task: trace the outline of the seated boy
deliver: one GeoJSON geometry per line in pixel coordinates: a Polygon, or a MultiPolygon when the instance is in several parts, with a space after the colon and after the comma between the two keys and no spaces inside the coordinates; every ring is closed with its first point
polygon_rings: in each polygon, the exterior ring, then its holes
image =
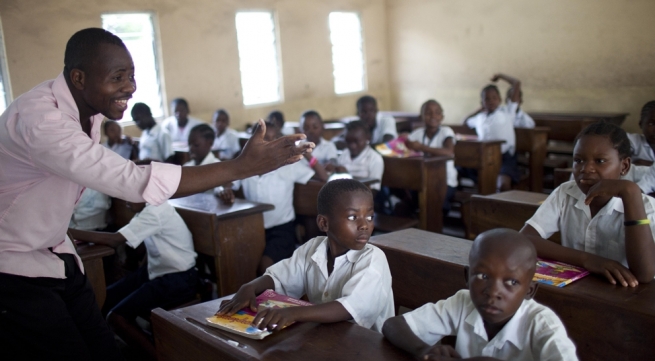
{"type": "MultiPolygon", "coordinates": [[[[293,207],[293,195],[295,183],[305,184],[318,174],[323,174],[318,178],[323,181],[327,180],[327,175],[324,168],[317,162],[297,162],[260,176],[251,177],[233,183],[232,188],[237,191],[242,186],[245,199],[252,201],[271,204],[276,207],[272,210],[263,213],[266,236],[266,246],[258,268],[259,274],[263,274],[266,269],[273,264],[292,255],[296,247],[295,216],[295,211],[293,207]]],[[[282,136],[280,130],[274,122],[266,122],[265,141],[272,141],[282,136]]],[[[227,204],[234,203],[234,192],[227,186],[219,195],[222,201],[227,204]]]]}
{"type": "Polygon", "coordinates": [[[133,106],[131,114],[135,124],[143,131],[139,140],[139,159],[144,160],[167,161],[175,155],[172,147],[172,142],[170,134],[160,125],[155,122],[150,109],[145,103],[137,103],[133,106]]]}
{"type": "Polygon", "coordinates": [[[269,113],[267,117],[266,121],[274,123],[280,130],[281,135],[287,135],[294,134],[295,130],[290,127],[285,127],[285,120],[284,115],[280,110],[276,110],[269,113]]]}
{"type": "Polygon", "coordinates": [[[336,163],[337,151],[335,144],[326,140],[322,137],[324,126],[323,121],[319,113],[313,110],[310,110],[303,113],[300,120],[300,131],[307,135],[307,142],[313,142],[316,146],[312,152],[312,156],[316,158],[321,164],[336,163]]]}
{"type": "Polygon", "coordinates": [[[515,360],[577,360],[574,344],[568,337],[563,324],[553,311],[531,299],[537,291],[537,284],[532,280],[536,267],[536,250],[527,238],[515,231],[507,229],[496,229],[482,233],[475,240],[470,251],[467,272],[468,290],[461,290],[451,297],[433,304],[427,304],[411,312],[390,319],[384,324],[383,333],[392,343],[418,358],[425,359],[457,358],[515,360]],[[446,335],[455,335],[457,339],[455,348],[437,343],[446,335]]]}
{"type": "Polygon", "coordinates": [[[194,117],[189,116],[190,110],[188,103],[184,98],[176,98],[171,101],[170,109],[173,115],[163,120],[161,126],[171,135],[172,142],[179,143],[186,143],[191,129],[195,126],[204,122],[194,117]]]}
{"type": "Polygon", "coordinates": [[[212,151],[218,151],[218,158],[222,160],[231,160],[241,149],[238,136],[236,131],[229,128],[230,120],[229,115],[225,109],[218,109],[213,116],[212,122],[213,126],[216,131],[216,137],[213,142],[212,151]]]}
{"type": "MultiPolygon", "coordinates": [[[[204,123],[195,126],[190,132],[188,142],[190,160],[182,166],[196,166],[217,163],[215,162],[220,162],[210,150],[213,144],[215,137],[215,133],[211,126],[204,123]]],[[[212,190],[207,190],[205,194],[217,194],[224,189],[220,186],[212,190]]]]}
{"type": "Polygon", "coordinates": [[[502,106],[502,107],[510,116],[513,120],[514,127],[531,128],[535,128],[535,123],[531,116],[526,113],[520,108],[523,100],[522,96],[523,94],[520,80],[517,79],[505,74],[499,73],[493,76],[491,80],[494,82],[501,80],[508,82],[511,86],[508,90],[506,96],[506,105],[502,106]]]}
{"type": "Polygon", "coordinates": [[[358,118],[367,124],[371,133],[371,143],[374,145],[381,143],[387,142],[398,137],[395,119],[393,117],[384,115],[378,111],[377,101],[374,97],[366,95],[359,98],[356,104],[358,118]]]}
{"type": "Polygon", "coordinates": [[[138,151],[135,147],[130,137],[122,137],[122,129],[116,120],[105,120],[103,126],[103,130],[108,140],[103,145],[122,156],[124,159],[133,160],[137,159],[137,155],[138,151]]]}
{"type": "Polygon", "coordinates": [[[511,189],[512,184],[517,184],[520,180],[520,173],[515,152],[515,146],[516,142],[513,122],[513,118],[505,111],[500,108],[501,98],[498,88],[494,85],[488,85],[481,91],[481,103],[482,107],[479,112],[471,116],[465,120],[465,125],[471,128],[475,128],[479,139],[482,140],[501,140],[506,141],[501,144],[502,160],[502,166],[497,181],[497,187],[499,191],[506,191],[511,189]]]}
{"type": "Polygon", "coordinates": [[[134,248],[145,242],[147,253],[147,267],[143,266],[131,274],[108,287],[106,298],[102,311],[107,317],[108,323],[125,342],[146,351],[151,356],[155,357],[155,348],[149,337],[136,323],[137,316],[149,314],[152,309],[159,307],[172,307],[193,299],[196,293],[198,282],[198,276],[195,267],[196,255],[191,234],[183,220],[169,203],[165,202],[158,206],[148,205],[141,203],[136,204],[127,202],[127,206],[137,213],[127,225],[115,233],[94,232],[69,229],[74,239],[116,247],[124,243],[134,248]]]}
{"type": "Polygon", "coordinates": [[[232,300],[222,305],[218,313],[232,314],[246,306],[256,311],[255,297],[267,289],[296,298],[306,295],[312,306],[277,309],[269,309],[259,312],[254,321],[259,328],[277,331],[294,322],[318,322],[325,323],[352,320],[361,326],[379,331],[385,320],[394,314],[394,307],[390,272],[385,255],[380,249],[367,243],[373,230],[373,202],[371,190],[356,180],[342,179],[329,182],[319,191],[317,224],[326,235],[312,239],[296,250],[291,257],[271,266],[264,275],[242,286],[232,300]]]}
{"type": "MultiPolygon", "coordinates": [[[[339,156],[337,160],[338,166],[329,165],[325,168],[329,171],[334,171],[340,173],[349,173],[355,177],[377,179],[381,181],[384,170],[384,161],[381,155],[369,146],[370,142],[370,132],[368,126],[362,121],[353,121],[346,125],[345,141],[347,147],[339,156]]],[[[375,183],[370,186],[375,191],[380,190],[380,183],[375,183]]]]}
{"type": "Polygon", "coordinates": [[[73,214],[69,223],[69,228],[84,230],[101,230],[107,228],[107,212],[111,206],[111,202],[110,197],[90,188],[86,188],[82,193],[74,209],[73,214]]]}
{"type": "Polygon", "coordinates": [[[644,165],[651,166],[655,160],[655,101],[648,101],[642,108],[640,116],[639,124],[642,134],[634,133],[627,133],[632,149],[632,156],[633,164],[638,165],[644,165]]]}

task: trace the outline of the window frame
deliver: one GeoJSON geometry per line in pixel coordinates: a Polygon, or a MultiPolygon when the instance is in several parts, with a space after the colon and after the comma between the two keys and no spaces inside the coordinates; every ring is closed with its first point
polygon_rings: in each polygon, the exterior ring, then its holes
{"type": "Polygon", "coordinates": [[[361,12],[352,10],[333,10],[328,13],[327,21],[326,21],[328,33],[328,40],[330,44],[330,48],[332,68],[333,90],[333,94],[337,96],[350,96],[360,94],[366,94],[368,91],[368,75],[366,51],[366,44],[365,29],[361,12]],[[332,50],[333,46],[331,39],[332,32],[330,28],[330,23],[329,16],[333,13],[350,13],[354,14],[358,17],[360,25],[361,46],[362,58],[362,89],[354,91],[341,93],[336,93],[336,78],[334,75],[335,70],[334,66],[333,55],[334,55],[332,50]]]}

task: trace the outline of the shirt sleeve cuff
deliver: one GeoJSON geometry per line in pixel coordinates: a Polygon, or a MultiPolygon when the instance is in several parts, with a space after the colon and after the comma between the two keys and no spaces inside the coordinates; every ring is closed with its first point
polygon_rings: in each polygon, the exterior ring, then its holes
{"type": "Polygon", "coordinates": [[[349,303],[347,297],[342,298],[338,299],[335,301],[338,302],[342,304],[342,305],[351,316],[356,323],[361,326],[366,328],[370,328],[374,325],[372,324],[374,323],[364,322],[368,320],[363,319],[349,303]]]}
{"type": "Polygon", "coordinates": [[[547,235],[545,231],[535,222],[531,219],[527,221],[526,222],[525,224],[532,226],[539,234],[541,238],[547,239],[547,235]]]}
{"type": "Polygon", "coordinates": [[[139,239],[135,233],[129,228],[129,224],[117,231],[126,239],[127,243],[130,247],[135,248],[139,246],[143,240],[139,239]]]}
{"type": "Polygon", "coordinates": [[[181,168],[180,166],[157,162],[151,162],[151,172],[149,181],[143,193],[143,197],[146,202],[153,205],[159,205],[167,200],[177,191],[181,178],[181,168]]]}

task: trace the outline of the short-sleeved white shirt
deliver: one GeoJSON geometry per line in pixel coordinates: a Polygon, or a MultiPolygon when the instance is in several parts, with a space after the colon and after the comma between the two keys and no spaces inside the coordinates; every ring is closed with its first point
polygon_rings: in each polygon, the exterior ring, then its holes
{"type": "Polygon", "coordinates": [[[378,247],[368,244],[361,250],[351,250],[335,259],[332,273],[328,276],[327,264],[328,238],[321,236],[312,239],[296,250],[292,257],[281,261],[268,268],[265,274],[270,276],[275,281],[275,291],[296,298],[306,295],[310,303],[319,304],[336,301],[341,303],[358,325],[380,332],[385,320],[394,315],[394,307],[390,271],[385,255],[378,247]]]}
{"type": "Polygon", "coordinates": [[[312,156],[316,158],[321,164],[326,164],[332,159],[337,159],[338,155],[337,149],[335,145],[331,142],[324,139],[325,138],[320,138],[320,141],[312,151],[312,156]]]}
{"type": "Polygon", "coordinates": [[[484,325],[484,321],[471,300],[469,290],[460,290],[454,296],[436,303],[430,303],[403,315],[405,320],[414,334],[427,344],[433,345],[445,336],[455,335],[457,339],[455,350],[464,358],[483,356],[497,358],[503,360],[537,360],[544,361],[567,360],[577,360],[574,344],[569,338],[561,321],[553,311],[533,300],[525,300],[511,319],[493,339],[489,340],[484,325]]]}
{"type": "Polygon", "coordinates": [[[111,200],[108,196],[92,189],[86,188],[83,192],[74,209],[73,214],[69,223],[69,228],[92,231],[104,228],[107,226],[107,212],[111,205],[111,200]]]}
{"type": "Polygon", "coordinates": [[[295,183],[306,184],[313,176],[315,172],[309,167],[307,163],[299,162],[282,167],[261,176],[256,176],[233,182],[233,189],[243,188],[245,198],[251,201],[275,205],[275,209],[263,213],[264,221],[264,227],[267,229],[295,220],[295,212],[293,206],[293,193],[295,183]]]}
{"type": "Polygon", "coordinates": [[[534,128],[536,124],[532,117],[523,111],[520,107],[519,103],[510,101],[502,106],[503,110],[507,112],[513,120],[514,127],[529,128],[534,128]]]}
{"type": "Polygon", "coordinates": [[[178,142],[187,144],[188,138],[192,128],[197,125],[204,123],[204,122],[196,118],[189,116],[187,118],[188,120],[186,125],[184,128],[180,128],[176,119],[175,116],[170,116],[162,121],[162,127],[167,130],[170,135],[173,142],[178,143],[178,142]]]}
{"type": "Polygon", "coordinates": [[[376,126],[373,130],[371,136],[371,143],[374,144],[382,143],[384,135],[388,134],[392,135],[395,140],[398,136],[395,118],[392,116],[383,112],[378,112],[376,116],[376,126]]]}
{"type": "MultiPolygon", "coordinates": [[[[355,159],[352,160],[349,149],[345,149],[338,158],[338,164],[346,168],[352,176],[362,178],[370,178],[377,179],[381,181],[384,170],[384,161],[381,155],[371,148],[367,146],[355,159]]],[[[380,183],[375,183],[370,186],[371,189],[380,190],[380,183]]]]}
{"type": "Polygon", "coordinates": [[[632,156],[633,160],[639,159],[648,161],[655,162],[655,154],[653,150],[643,134],[633,133],[628,133],[627,135],[631,145],[632,149],[632,156]]]}
{"type": "MultiPolygon", "coordinates": [[[[561,231],[561,242],[563,246],[586,252],[617,261],[628,267],[625,249],[624,208],[621,198],[613,197],[592,219],[589,206],[584,204],[585,196],[574,181],[568,181],[553,191],[530,219],[526,223],[533,227],[543,238],[547,238],[556,232],[561,231]]],[[[650,227],[655,236],[655,199],[642,194],[644,206],[647,217],[651,222],[650,227]]]]}
{"type": "Polygon", "coordinates": [[[108,142],[104,142],[103,145],[109,149],[120,155],[125,159],[131,160],[132,148],[132,144],[130,144],[126,141],[125,140],[121,143],[116,143],[110,146],[109,146],[108,142]]]}
{"type": "MultiPolygon", "coordinates": [[[[205,165],[220,162],[220,160],[215,157],[212,152],[209,152],[199,165],[205,165]]],[[[208,194],[212,194],[216,193],[217,194],[224,189],[220,186],[214,189],[210,189],[204,192],[204,193],[208,194]]],[[[191,160],[187,162],[182,166],[195,166],[195,162],[193,160],[191,160]]]]}
{"type": "Polygon", "coordinates": [[[226,159],[232,159],[236,153],[241,150],[241,148],[238,135],[236,131],[232,129],[226,129],[223,134],[215,138],[212,148],[213,151],[219,151],[219,158],[226,159]]]}
{"type": "MultiPolygon", "coordinates": [[[[421,142],[422,144],[432,148],[443,148],[444,143],[448,138],[452,138],[453,144],[456,142],[454,130],[447,126],[441,126],[436,135],[431,139],[426,136],[424,127],[414,130],[407,138],[412,141],[421,142]]],[[[446,162],[447,181],[447,185],[451,187],[457,187],[458,183],[457,179],[458,175],[457,171],[454,165],[454,160],[450,160],[446,162]]]]}
{"type": "Polygon", "coordinates": [[[148,130],[143,130],[139,140],[139,159],[150,159],[158,161],[164,161],[169,157],[174,154],[172,147],[172,141],[169,133],[158,124],[148,130]]]}
{"type": "Polygon", "coordinates": [[[484,111],[477,114],[467,119],[465,124],[470,128],[475,128],[479,139],[482,140],[502,140],[506,142],[501,144],[501,149],[502,153],[509,152],[510,155],[514,155],[515,151],[515,143],[516,145],[514,126],[514,119],[500,106],[497,110],[490,114],[488,114],[484,111]]]}
{"type": "Polygon", "coordinates": [[[125,237],[129,246],[135,248],[144,242],[147,250],[149,280],[166,274],[186,271],[195,266],[196,255],[191,234],[185,223],[175,210],[167,201],[158,206],[148,205],[140,212],[135,215],[129,223],[118,231],[125,237]]]}

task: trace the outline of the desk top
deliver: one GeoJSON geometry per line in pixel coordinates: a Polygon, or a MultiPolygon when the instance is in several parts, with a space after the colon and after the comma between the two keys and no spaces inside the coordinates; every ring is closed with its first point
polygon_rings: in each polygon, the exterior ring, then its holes
{"type": "Polygon", "coordinates": [[[548,118],[550,120],[567,120],[576,121],[584,119],[593,119],[624,118],[630,113],[615,113],[593,112],[529,112],[529,115],[536,120],[548,118]]]}
{"type": "Polygon", "coordinates": [[[78,254],[83,261],[99,258],[112,255],[116,252],[114,249],[108,246],[98,244],[94,244],[82,242],[76,245],[76,249],[78,254]]]}
{"type": "MultiPolygon", "coordinates": [[[[290,361],[294,360],[311,361],[329,360],[411,360],[409,355],[391,345],[381,334],[349,322],[339,322],[331,324],[301,323],[294,324],[276,334],[271,335],[262,340],[254,340],[243,337],[205,325],[205,318],[210,316],[218,310],[221,299],[208,302],[168,312],[161,309],[153,310],[153,318],[163,318],[172,323],[185,333],[183,338],[191,337],[196,338],[198,343],[207,344],[212,350],[214,357],[219,360],[223,356],[229,359],[274,360],[290,361]],[[226,339],[237,341],[246,347],[235,347],[224,343],[226,339]]],[[[155,325],[161,324],[156,319],[155,325]]]]}
{"type": "Polygon", "coordinates": [[[168,202],[176,208],[180,208],[200,212],[213,214],[219,219],[227,219],[237,217],[268,211],[274,209],[274,205],[253,202],[237,198],[233,205],[225,205],[215,196],[211,194],[200,193],[186,197],[175,199],[170,199],[168,202]]]}
{"type": "Polygon", "coordinates": [[[516,190],[509,191],[487,195],[473,195],[473,197],[490,199],[508,202],[518,203],[538,206],[542,204],[548,196],[547,194],[532,192],[516,190]]]}

